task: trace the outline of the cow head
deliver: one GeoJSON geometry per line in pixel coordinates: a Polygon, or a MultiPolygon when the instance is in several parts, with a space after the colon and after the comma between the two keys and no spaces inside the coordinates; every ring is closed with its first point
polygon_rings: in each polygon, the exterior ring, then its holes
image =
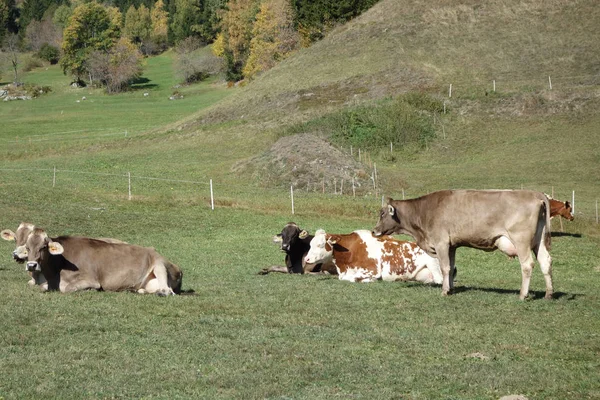
{"type": "Polygon", "coordinates": [[[294,222],[289,222],[283,229],[281,233],[276,236],[275,242],[281,243],[281,250],[287,253],[298,239],[304,239],[308,236],[308,232],[299,228],[294,222]]]}
{"type": "Polygon", "coordinates": [[[53,242],[48,236],[44,230],[40,228],[35,228],[26,241],[27,260],[26,269],[31,272],[41,271],[41,265],[48,260],[49,256],[62,254],[64,250],[61,244],[57,242],[53,242]]]}
{"type": "Polygon", "coordinates": [[[15,234],[11,229],[6,229],[1,232],[0,235],[4,240],[16,242],[16,247],[13,253],[13,257],[16,262],[20,263],[24,263],[27,258],[27,254],[25,244],[29,235],[34,229],[34,225],[26,222],[21,222],[15,234]]]}
{"type": "Polygon", "coordinates": [[[326,263],[331,261],[333,256],[333,247],[339,239],[339,236],[333,235],[327,235],[325,231],[321,229],[318,229],[310,243],[310,248],[305,258],[305,262],[309,264],[326,263]]]}
{"type": "Polygon", "coordinates": [[[565,201],[564,203],[564,207],[560,208],[559,215],[564,218],[570,221],[574,221],[574,217],[572,213],[572,207],[569,201],[565,201]]]}
{"type": "Polygon", "coordinates": [[[398,218],[397,212],[393,204],[393,200],[389,197],[385,206],[381,208],[379,216],[379,220],[372,232],[375,237],[379,237],[385,235],[391,235],[395,233],[399,233],[400,225],[399,216],[398,218]]]}

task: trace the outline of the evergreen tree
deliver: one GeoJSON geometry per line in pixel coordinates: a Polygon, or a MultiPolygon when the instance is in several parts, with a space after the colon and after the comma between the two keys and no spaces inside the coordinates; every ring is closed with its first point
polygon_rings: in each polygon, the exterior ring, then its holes
{"type": "Polygon", "coordinates": [[[17,33],[18,31],[17,19],[19,14],[15,4],[15,0],[0,0],[0,44],[8,34],[13,33],[17,33]]]}
{"type": "Polygon", "coordinates": [[[240,80],[243,76],[242,70],[246,62],[249,55],[250,43],[252,36],[252,29],[255,17],[258,12],[260,4],[258,0],[230,0],[227,4],[227,10],[224,14],[221,26],[225,43],[224,50],[224,54],[226,62],[226,72],[229,80],[240,80]]]}
{"type": "Polygon", "coordinates": [[[170,25],[170,30],[172,34],[171,40],[174,42],[178,42],[190,36],[198,36],[199,27],[202,23],[202,1],[194,0],[174,0],[175,10],[170,25]]]}

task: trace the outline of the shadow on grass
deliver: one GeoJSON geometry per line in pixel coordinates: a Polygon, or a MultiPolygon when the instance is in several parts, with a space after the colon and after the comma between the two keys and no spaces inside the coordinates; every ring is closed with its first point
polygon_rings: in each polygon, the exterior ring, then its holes
{"type": "Polygon", "coordinates": [[[558,232],[551,232],[551,237],[569,237],[582,238],[582,234],[578,233],[574,233],[558,232]]]}
{"type": "Polygon", "coordinates": [[[195,292],[196,291],[192,289],[188,289],[186,290],[182,290],[179,295],[184,296],[195,296],[199,295],[195,292]]]}
{"type": "MultiPolygon", "coordinates": [[[[475,291],[495,293],[502,294],[509,294],[518,296],[521,291],[512,289],[490,288],[475,287],[461,286],[455,287],[452,292],[454,294],[458,294],[464,292],[475,291]]],[[[553,295],[553,299],[556,300],[560,299],[564,297],[568,301],[574,300],[578,297],[585,296],[582,294],[569,293],[561,292],[555,292],[553,295]]],[[[532,300],[544,299],[545,293],[544,291],[529,291],[529,299],[532,300]]]]}
{"type": "Polygon", "coordinates": [[[131,88],[134,90],[140,90],[154,88],[158,87],[158,84],[148,83],[152,81],[149,78],[141,77],[132,82],[131,88]]]}

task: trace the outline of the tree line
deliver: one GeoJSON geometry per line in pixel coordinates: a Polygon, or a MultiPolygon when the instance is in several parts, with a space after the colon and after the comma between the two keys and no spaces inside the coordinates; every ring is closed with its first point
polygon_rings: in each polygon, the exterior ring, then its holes
{"type": "MultiPolygon", "coordinates": [[[[157,54],[174,45],[181,59],[188,58],[187,63],[201,69],[212,63],[190,63],[189,54],[202,45],[211,44],[214,55],[221,60],[227,80],[234,81],[253,78],[257,74],[270,68],[300,47],[306,47],[320,39],[334,26],[355,17],[379,0],[193,0],[108,0],[103,3],[86,0],[25,0],[17,4],[16,0],[0,0],[0,40],[6,49],[8,42],[12,49],[17,42],[21,50],[35,52],[38,57],[51,63],[60,62],[64,72],[80,84],[99,84],[105,86],[108,92],[117,92],[126,88],[141,72],[141,60],[144,55],[157,54]]],[[[193,70],[185,72],[186,78],[205,75],[206,71],[193,70]]]]}

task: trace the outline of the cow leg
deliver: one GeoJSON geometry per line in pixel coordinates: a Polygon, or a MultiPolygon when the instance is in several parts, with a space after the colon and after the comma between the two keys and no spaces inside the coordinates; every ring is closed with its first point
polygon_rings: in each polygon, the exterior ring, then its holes
{"type": "Polygon", "coordinates": [[[455,273],[455,262],[456,248],[451,247],[450,249],[449,247],[449,264],[450,262],[449,278],[450,290],[454,290],[454,278],[456,274],[455,273]]]}
{"type": "Polygon", "coordinates": [[[99,290],[101,289],[101,285],[97,282],[93,282],[85,280],[86,279],[83,279],[79,280],[75,281],[77,282],[72,282],[67,285],[64,288],[64,292],[68,293],[77,291],[82,290],[92,289],[99,290]]]}
{"type": "Polygon", "coordinates": [[[518,249],[518,257],[521,265],[522,277],[522,283],[520,293],[520,299],[525,300],[529,293],[529,288],[532,272],[534,265],[534,261],[532,255],[532,251],[529,247],[518,249]]]}
{"type": "Polygon", "coordinates": [[[440,263],[440,267],[442,272],[442,296],[446,296],[450,294],[451,289],[450,272],[451,268],[450,253],[450,249],[448,245],[436,247],[436,252],[440,263]]]}
{"type": "Polygon", "coordinates": [[[155,293],[160,296],[175,295],[173,291],[168,285],[168,275],[167,270],[165,266],[162,262],[156,262],[152,271],[152,272],[156,278],[156,283],[151,280],[152,284],[152,292],[148,291],[151,293],[155,293]]]}
{"type": "Polygon", "coordinates": [[[540,268],[544,276],[546,286],[546,290],[545,299],[552,299],[553,294],[552,271],[552,259],[542,239],[541,243],[538,247],[534,248],[534,252],[538,261],[540,265],[540,268]]]}

